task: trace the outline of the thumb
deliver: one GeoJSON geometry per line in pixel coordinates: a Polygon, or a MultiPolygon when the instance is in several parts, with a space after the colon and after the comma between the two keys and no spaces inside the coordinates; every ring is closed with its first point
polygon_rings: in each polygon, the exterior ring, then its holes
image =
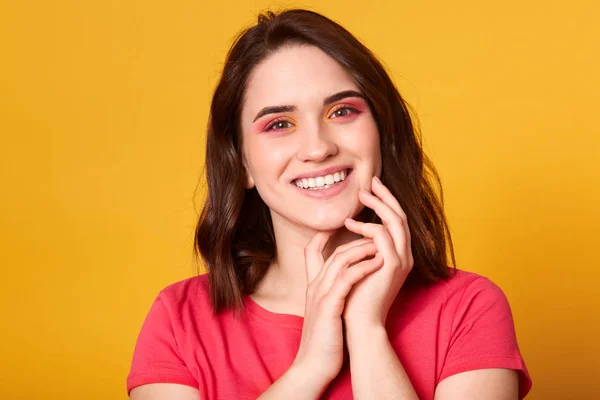
{"type": "Polygon", "coordinates": [[[307,284],[309,284],[316,278],[324,264],[323,252],[328,241],[335,231],[318,231],[308,243],[304,250],[307,280],[307,284]]]}

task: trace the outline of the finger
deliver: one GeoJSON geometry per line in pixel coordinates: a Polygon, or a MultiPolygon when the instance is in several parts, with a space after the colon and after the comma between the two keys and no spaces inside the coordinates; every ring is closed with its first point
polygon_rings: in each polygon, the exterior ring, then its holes
{"type": "Polygon", "coordinates": [[[399,219],[400,223],[404,222],[398,214],[390,207],[382,201],[382,200],[371,193],[363,189],[359,190],[359,200],[365,205],[370,208],[374,210],[384,223],[387,224],[393,223],[399,219]]]}
{"type": "Polygon", "coordinates": [[[344,270],[368,257],[376,255],[377,251],[376,245],[371,241],[349,248],[344,251],[338,253],[332,257],[329,266],[326,270],[321,282],[321,287],[324,292],[328,292],[343,270],[344,270]]]}
{"type": "Polygon", "coordinates": [[[354,240],[339,246],[336,249],[332,254],[331,256],[332,256],[338,253],[346,250],[353,247],[367,243],[372,242],[372,239],[368,238],[361,238],[354,240]]]}
{"type": "Polygon", "coordinates": [[[371,191],[377,196],[389,207],[397,214],[406,221],[407,219],[406,215],[404,211],[396,198],[389,190],[381,181],[378,177],[374,176],[372,180],[371,191]]]}
{"type": "Polygon", "coordinates": [[[407,222],[379,198],[368,192],[363,190],[359,191],[359,200],[368,207],[374,210],[381,219],[393,240],[396,251],[400,254],[410,249],[410,230],[407,224],[407,222]]]}
{"type": "Polygon", "coordinates": [[[323,251],[329,239],[335,231],[318,231],[308,243],[304,250],[305,262],[307,281],[307,285],[313,281],[320,271],[324,264],[323,251]]]}
{"type": "Polygon", "coordinates": [[[330,264],[335,255],[350,248],[366,243],[372,242],[372,239],[366,238],[360,238],[337,247],[324,263],[324,266],[320,270],[315,280],[318,281],[322,280],[323,277],[329,267],[330,264]]]}
{"type": "Polygon", "coordinates": [[[383,256],[385,263],[391,263],[391,265],[396,265],[399,258],[399,252],[396,250],[395,245],[387,229],[382,224],[367,223],[361,222],[348,218],[345,221],[345,225],[348,230],[360,234],[373,240],[379,252],[383,256]]]}
{"type": "Polygon", "coordinates": [[[372,259],[363,261],[350,268],[344,270],[339,279],[335,283],[327,295],[326,301],[331,301],[335,304],[334,308],[335,308],[336,315],[343,312],[345,301],[353,286],[362,280],[362,279],[383,267],[384,263],[383,257],[379,254],[372,259]]]}

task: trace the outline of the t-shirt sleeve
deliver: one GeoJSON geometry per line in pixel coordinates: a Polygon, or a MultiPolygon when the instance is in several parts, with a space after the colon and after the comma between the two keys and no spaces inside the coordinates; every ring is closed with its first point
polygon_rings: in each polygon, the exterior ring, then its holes
{"type": "Polygon", "coordinates": [[[155,300],[144,321],[136,342],[131,367],[127,380],[127,393],[129,394],[132,389],[143,384],[156,383],[173,383],[182,384],[198,388],[198,383],[186,366],[179,350],[174,331],[174,322],[173,313],[161,293],[155,300]]]}
{"type": "Polygon", "coordinates": [[[519,376],[519,399],[523,399],[531,389],[532,383],[530,376],[518,346],[512,313],[508,300],[502,290],[490,280],[484,277],[478,277],[467,286],[459,302],[455,311],[452,324],[450,341],[444,364],[438,382],[449,376],[465,371],[490,368],[504,368],[516,370],[519,376]]]}

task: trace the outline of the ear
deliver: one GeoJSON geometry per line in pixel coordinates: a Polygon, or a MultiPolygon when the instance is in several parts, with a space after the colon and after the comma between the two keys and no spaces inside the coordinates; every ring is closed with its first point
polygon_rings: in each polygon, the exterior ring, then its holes
{"type": "Polygon", "coordinates": [[[246,170],[246,183],[245,187],[246,189],[250,189],[254,188],[255,184],[254,185],[254,180],[250,173],[246,170]]]}

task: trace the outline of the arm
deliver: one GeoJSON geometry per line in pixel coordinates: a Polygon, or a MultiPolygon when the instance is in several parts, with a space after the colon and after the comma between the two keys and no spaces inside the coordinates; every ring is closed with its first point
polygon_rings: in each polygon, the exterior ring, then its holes
{"type": "Polygon", "coordinates": [[[139,386],[131,390],[130,395],[130,400],[164,400],[168,399],[187,400],[200,400],[200,395],[198,390],[190,386],[170,383],[156,383],[152,384],[147,384],[139,386]]]}
{"type": "MultiPolygon", "coordinates": [[[[299,400],[310,400],[319,399],[326,386],[329,382],[318,381],[310,382],[311,375],[305,373],[298,367],[293,365],[289,369],[262,394],[258,399],[262,400],[277,399],[284,399],[293,398],[299,400]]],[[[199,391],[191,386],[169,383],[153,383],[139,386],[131,390],[130,397],[131,400],[165,400],[169,399],[186,400],[201,400],[199,391]]]]}
{"type": "Polygon", "coordinates": [[[363,190],[359,191],[359,200],[367,207],[372,208],[381,219],[382,224],[366,223],[347,218],[345,224],[348,230],[372,240],[384,261],[384,267],[357,284],[348,298],[344,312],[344,319],[349,353],[353,394],[355,399],[382,399],[419,400],[416,392],[389,340],[385,326],[388,312],[398,293],[414,264],[410,241],[410,232],[406,215],[395,197],[378,178],[373,177],[371,188],[373,193],[363,190]]]}
{"type": "MultiPolygon", "coordinates": [[[[322,379],[313,379],[314,374],[307,374],[299,367],[292,365],[289,369],[262,394],[258,399],[261,400],[293,398],[299,400],[310,400],[319,399],[323,392],[326,386],[329,382],[322,379]]],[[[170,383],[156,383],[141,385],[131,390],[130,397],[131,400],[164,400],[168,399],[187,400],[201,400],[200,395],[198,390],[190,386],[170,383]]]]}
{"type": "Polygon", "coordinates": [[[370,242],[362,239],[337,247],[326,263],[323,259],[323,251],[331,232],[318,232],[307,246],[305,252],[308,285],[301,343],[295,361],[289,369],[258,398],[262,400],[288,399],[309,400],[319,399],[329,384],[338,374],[342,368],[344,340],[341,315],[346,297],[355,283],[382,267],[381,258],[376,258],[360,262],[366,257],[372,256],[376,249],[370,242]]]}
{"type": "Polygon", "coordinates": [[[450,376],[443,380],[437,385],[434,397],[434,400],[441,400],[460,399],[469,400],[473,399],[508,400],[514,400],[518,399],[518,376],[515,370],[499,368],[487,368],[485,369],[473,370],[460,373],[450,376]]]}
{"type": "MultiPolygon", "coordinates": [[[[378,179],[374,178],[372,186],[373,194],[365,191],[359,192],[359,199],[364,205],[373,209],[380,217],[384,226],[346,219],[346,227],[351,231],[373,240],[384,259],[384,267],[354,287],[344,311],[351,364],[353,390],[355,398],[386,398],[415,399],[417,396],[387,337],[384,327],[388,310],[392,302],[414,262],[412,255],[407,217],[399,203],[378,179]]],[[[455,292],[460,296],[453,317],[457,323],[452,325],[452,345],[447,352],[435,399],[487,399],[498,400],[523,398],[531,387],[531,381],[517,345],[513,321],[508,301],[500,288],[488,280],[479,278],[471,282],[463,292],[455,292]],[[519,394],[519,380],[514,370],[522,371],[523,383],[519,394]]]]}
{"type": "Polygon", "coordinates": [[[285,399],[306,400],[312,400],[319,399],[330,381],[329,379],[323,379],[310,371],[305,371],[300,367],[293,364],[288,370],[265,391],[257,400],[274,400],[285,399]]]}
{"type": "Polygon", "coordinates": [[[386,330],[383,326],[369,327],[362,327],[357,327],[348,326],[346,331],[350,361],[352,387],[354,398],[358,400],[363,399],[387,399],[418,400],[418,397],[388,338],[386,330]]]}
{"type": "MultiPolygon", "coordinates": [[[[397,356],[390,343],[386,332],[383,327],[369,329],[351,330],[347,332],[350,359],[353,395],[355,399],[419,399],[397,356]]],[[[503,368],[486,368],[463,372],[448,377],[441,381],[436,388],[434,400],[451,400],[455,399],[468,400],[486,399],[491,400],[518,400],[518,376],[515,370],[503,368]]]]}

